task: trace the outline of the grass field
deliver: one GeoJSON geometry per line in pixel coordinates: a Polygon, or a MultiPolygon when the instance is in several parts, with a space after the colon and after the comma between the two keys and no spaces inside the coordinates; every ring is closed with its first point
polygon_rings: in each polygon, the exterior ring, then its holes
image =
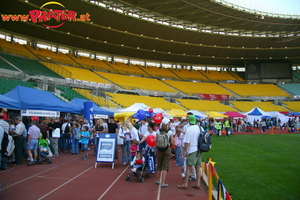
{"type": "Polygon", "coordinates": [[[233,200],[300,200],[300,134],[275,134],[273,135],[233,135],[228,138],[224,137],[219,137],[213,136],[213,146],[211,150],[203,155],[203,161],[210,157],[217,163],[216,166],[217,172],[225,187],[232,196],[233,200]]]}

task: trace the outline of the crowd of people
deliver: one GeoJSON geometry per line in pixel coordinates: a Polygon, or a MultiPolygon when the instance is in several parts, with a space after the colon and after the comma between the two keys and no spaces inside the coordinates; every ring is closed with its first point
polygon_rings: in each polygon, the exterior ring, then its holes
{"type": "Polygon", "coordinates": [[[28,166],[35,164],[38,159],[39,139],[44,139],[49,141],[49,147],[53,156],[58,156],[62,153],[77,154],[82,154],[82,160],[86,160],[89,156],[90,147],[94,146],[93,156],[97,154],[98,133],[115,133],[122,142],[118,143],[118,147],[121,151],[123,165],[131,165],[131,169],[135,173],[140,166],[151,157],[153,160],[157,175],[154,183],[164,187],[168,187],[167,176],[169,169],[170,160],[172,156],[176,159],[175,167],[183,167],[179,170],[184,181],[183,185],[178,185],[178,189],[188,189],[188,181],[197,181],[191,188],[200,189],[200,185],[201,173],[200,172],[202,153],[198,153],[197,146],[197,139],[201,131],[209,132],[213,135],[220,136],[224,135],[228,137],[236,132],[244,132],[251,128],[261,128],[263,133],[268,128],[275,126],[289,126],[293,132],[299,129],[299,118],[291,118],[287,123],[283,124],[279,121],[270,119],[254,120],[251,124],[240,118],[236,119],[229,118],[219,119],[208,118],[204,119],[198,119],[192,113],[188,113],[185,118],[164,119],[159,123],[154,123],[152,119],[148,118],[137,120],[128,119],[121,123],[117,121],[112,116],[107,119],[98,119],[94,121],[94,126],[90,126],[87,119],[49,118],[40,118],[36,117],[30,119],[30,127],[27,129],[20,116],[12,118],[8,118],[5,108],[1,110],[0,117],[0,145],[4,132],[10,134],[13,138],[15,146],[14,153],[9,157],[0,154],[1,166],[1,170],[6,170],[11,161],[11,167],[17,167],[22,165],[26,158],[28,166]],[[163,149],[147,144],[147,138],[150,136],[158,138],[160,134],[165,134],[168,139],[168,146],[163,149]]]}

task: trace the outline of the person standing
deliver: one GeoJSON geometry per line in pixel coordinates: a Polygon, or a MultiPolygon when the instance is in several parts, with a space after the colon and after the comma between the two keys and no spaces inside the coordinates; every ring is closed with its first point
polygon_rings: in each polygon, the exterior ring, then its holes
{"type": "MultiPolygon", "coordinates": [[[[139,136],[140,140],[144,137],[145,134],[148,130],[148,122],[147,124],[146,119],[142,119],[140,122],[140,125],[138,131],[139,136]]],[[[146,141],[143,141],[143,142],[139,144],[139,150],[142,155],[143,151],[143,150],[146,146],[146,141]]]]}
{"type": "Polygon", "coordinates": [[[25,130],[25,126],[22,122],[22,120],[20,116],[17,116],[15,119],[16,125],[17,123],[15,131],[10,131],[10,133],[12,136],[14,140],[15,147],[14,152],[15,156],[15,160],[12,165],[12,167],[16,167],[22,165],[23,157],[23,143],[25,138],[24,138],[23,134],[25,130]]]}
{"type": "Polygon", "coordinates": [[[109,120],[110,123],[108,123],[108,133],[114,133],[118,134],[118,126],[116,122],[115,121],[114,117],[110,117],[109,120]]]}
{"type": "Polygon", "coordinates": [[[58,147],[58,143],[59,137],[53,137],[52,132],[57,129],[61,130],[60,129],[61,127],[60,122],[58,122],[57,118],[52,118],[52,122],[48,124],[49,128],[50,143],[50,147],[52,144],[52,149],[51,149],[53,153],[54,156],[59,156],[58,147]]]}
{"type": "Polygon", "coordinates": [[[81,133],[83,135],[81,135],[82,137],[81,138],[82,150],[84,154],[84,155],[82,159],[82,160],[86,160],[88,158],[88,154],[87,152],[88,148],[88,144],[90,136],[89,128],[88,126],[84,126],[82,127],[83,129],[81,133]]]}
{"type": "Polygon", "coordinates": [[[31,124],[31,126],[28,131],[27,151],[30,159],[30,162],[27,163],[28,166],[34,164],[36,162],[37,158],[38,140],[40,136],[40,129],[36,126],[37,122],[36,121],[32,121],[31,124]],[[32,149],[34,153],[34,155],[32,155],[32,154],[32,149]]]}
{"type": "Polygon", "coordinates": [[[62,139],[63,151],[65,153],[69,151],[69,140],[71,137],[71,128],[72,126],[68,119],[66,119],[68,118],[64,119],[64,122],[61,128],[62,135],[62,139]]]}
{"type": "Polygon", "coordinates": [[[48,121],[44,120],[39,124],[37,126],[41,131],[42,135],[42,139],[46,139],[49,138],[49,128],[47,124],[47,122],[48,121]]]}
{"type": "Polygon", "coordinates": [[[72,139],[71,154],[78,154],[79,152],[78,148],[79,146],[79,140],[81,139],[81,135],[80,126],[78,122],[76,122],[73,124],[73,128],[72,130],[73,134],[72,139]]]}
{"type": "Polygon", "coordinates": [[[198,139],[200,134],[200,130],[199,126],[196,125],[196,118],[194,115],[190,115],[189,118],[190,127],[187,128],[183,142],[184,144],[183,156],[187,158],[187,166],[185,180],[183,185],[180,185],[176,186],[180,189],[184,189],[186,190],[188,189],[188,185],[189,177],[192,165],[193,166],[195,166],[197,177],[197,183],[196,185],[192,185],[192,189],[193,188],[200,190],[201,171],[200,170],[202,153],[198,153],[198,139]]]}
{"type": "MultiPolygon", "coordinates": [[[[9,132],[9,124],[5,121],[3,119],[4,116],[3,113],[0,113],[0,126],[4,129],[2,130],[8,134],[9,132]]],[[[2,154],[1,167],[1,169],[4,170],[8,169],[7,168],[7,163],[8,159],[7,156],[3,156],[2,154]]],[[[3,134],[2,138],[3,140],[4,132],[3,134]]]]}
{"type": "Polygon", "coordinates": [[[171,144],[174,144],[174,140],[173,133],[171,130],[168,130],[168,125],[164,123],[163,123],[159,131],[159,133],[157,133],[156,138],[158,138],[158,135],[161,134],[166,134],[169,142],[166,150],[157,149],[156,153],[157,159],[157,168],[156,166],[157,172],[157,179],[155,182],[156,184],[160,184],[160,185],[162,188],[167,187],[170,185],[166,183],[167,172],[169,171],[169,164],[171,156],[171,144]]]}
{"type": "Polygon", "coordinates": [[[229,136],[231,132],[230,133],[231,127],[231,125],[227,117],[224,123],[225,128],[226,132],[226,137],[230,137],[229,136]]]}
{"type": "Polygon", "coordinates": [[[131,157],[130,147],[131,139],[132,138],[130,132],[129,128],[128,127],[128,123],[124,122],[121,128],[119,130],[119,134],[118,132],[119,137],[123,138],[124,139],[124,143],[125,144],[121,145],[122,155],[122,161],[123,165],[126,165],[126,157],[129,164],[130,164],[131,160],[132,160],[131,157]]]}

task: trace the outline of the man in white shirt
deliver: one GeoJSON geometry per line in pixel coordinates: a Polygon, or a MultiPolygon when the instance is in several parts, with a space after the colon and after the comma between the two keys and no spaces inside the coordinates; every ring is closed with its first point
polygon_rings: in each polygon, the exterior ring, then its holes
{"type": "Polygon", "coordinates": [[[16,129],[13,133],[13,131],[10,131],[10,133],[12,136],[14,140],[15,147],[14,151],[15,157],[15,162],[11,165],[14,167],[16,167],[22,165],[23,155],[23,148],[24,138],[23,134],[25,130],[25,126],[22,122],[22,120],[20,116],[16,116],[18,117],[15,117],[15,121],[17,125],[16,124],[16,129]]]}
{"type": "MultiPolygon", "coordinates": [[[[141,122],[138,132],[140,140],[142,140],[142,139],[145,135],[147,131],[148,133],[148,124],[144,118],[142,121],[141,119],[141,122]]],[[[146,141],[144,141],[140,143],[139,146],[139,150],[142,154],[144,148],[146,147],[146,141]]]]}
{"type": "Polygon", "coordinates": [[[200,129],[198,125],[196,125],[196,118],[193,114],[189,116],[189,121],[190,125],[186,130],[185,136],[183,140],[184,145],[183,156],[187,158],[187,167],[186,172],[185,181],[183,185],[178,185],[179,190],[180,189],[188,189],[188,185],[189,177],[192,165],[193,166],[195,166],[197,177],[197,183],[196,185],[192,185],[192,189],[193,188],[200,190],[200,186],[201,174],[200,170],[201,164],[201,158],[202,154],[198,152],[198,140],[200,133],[200,129]]]}

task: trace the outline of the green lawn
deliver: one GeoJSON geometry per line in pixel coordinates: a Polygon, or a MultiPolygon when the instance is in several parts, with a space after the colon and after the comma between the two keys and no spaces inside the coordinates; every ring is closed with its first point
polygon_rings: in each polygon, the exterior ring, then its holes
{"type": "Polygon", "coordinates": [[[217,163],[216,166],[217,172],[225,187],[232,196],[233,200],[300,200],[300,134],[276,134],[274,135],[233,135],[228,138],[224,137],[219,137],[213,136],[213,146],[210,152],[204,154],[203,161],[210,157],[217,163]]]}

